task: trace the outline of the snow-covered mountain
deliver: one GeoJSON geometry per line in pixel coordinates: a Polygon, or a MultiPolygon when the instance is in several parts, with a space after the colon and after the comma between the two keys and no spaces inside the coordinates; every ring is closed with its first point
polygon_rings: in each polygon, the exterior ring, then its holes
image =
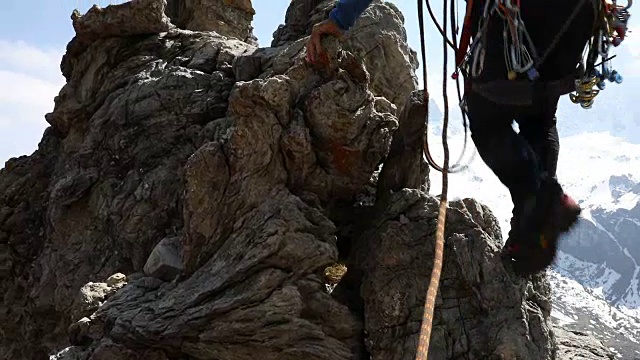
{"type": "MultiPolygon", "coordinates": [[[[561,140],[558,177],[567,192],[579,202],[584,210],[579,223],[572,232],[563,238],[558,259],[549,272],[553,290],[553,317],[558,322],[575,329],[592,332],[620,354],[620,359],[640,359],[640,127],[636,123],[635,112],[628,110],[627,104],[616,103],[616,108],[609,113],[601,109],[583,110],[565,98],[561,102],[558,117],[561,140]]],[[[476,154],[468,169],[462,173],[449,175],[450,198],[475,197],[490,207],[500,222],[505,237],[508,230],[512,204],[507,190],[476,154]]],[[[452,116],[449,142],[451,157],[454,161],[462,149],[462,128],[457,104],[453,103],[450,108],[452,116]]],[[[430,110],[430,147],[437,162],[442,162],[440,111],[430,110]]],[[[439,193],[441,186],[440,173],[431,172],[431,193],[439,193]]],[[[476,152],[473,143],[468,139],[467,159],[476,152]]],[[[603,91],[600,108],[607,104],[603,91]]]]}
{"type": "MultiPolygon", "coordinates": [[[[554,321],[566,328],[591,332],[607,346],[618,355],[617,359],[628,360],[640,358],[640,347],[637,339],[640,326],[638,319],[624,313],[601,297],[597,289],[593,289],[574,280],[570,274],[564,276],[560,272],[551,270],[549,275],[553,293],[553,307],[551,315],[554,321]]],[[[568,255],[564,255],[561,262],[566,261],[568,255]]]]}
{"type": "MultiPolygon", "coordinates": [[[[640,316],[640,293],[638,292],[640,252],[640,205],[638,201],[640,186],[636,185],[635,188],[623,193],[612,203],[604,205],[588,205],[576,229],[562,242],[560,247],[563,252],[572,256],[580,262],[568,260],[564,262],[559,262],[558,268],[575,277],[587,286],[599,289],[604,297],[612,303],[630,309],[629,313],[640,316]],[[611,209],[615,204],[620,207],[611,209]]],[[[611,180],[620,178],[612,176],[611,180]]]]}
{"type": "MultiPolygon", "coordinates": [[[[571,320],[569,327],[593,331],[599,334],[602,339],[622,353],[624,359],[640,358],[640,294],[639,290],[640,232],[640,182],[629,174],[623,175],[611,175],[609,179],[592,185],[592,190],[582,203],[585,209],[577,227],[560,245],[561,253],[551,273],[556,297],[554,308],[558,319],[571,320]]],[[[620,165],[619,171],[638,169],[637,165],[626,168],[620,165]]]]}

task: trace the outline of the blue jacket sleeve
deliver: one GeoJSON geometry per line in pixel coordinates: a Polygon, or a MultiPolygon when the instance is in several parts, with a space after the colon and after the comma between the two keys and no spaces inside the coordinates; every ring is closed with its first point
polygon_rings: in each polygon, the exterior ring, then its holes
{"type": "Polygon", "coordinates": [[[346,30],[352,27],[359,16],[363,13],[373,0],[340,0],[334,9],[330,12],[329,16],[341,29],[346,30]]]}

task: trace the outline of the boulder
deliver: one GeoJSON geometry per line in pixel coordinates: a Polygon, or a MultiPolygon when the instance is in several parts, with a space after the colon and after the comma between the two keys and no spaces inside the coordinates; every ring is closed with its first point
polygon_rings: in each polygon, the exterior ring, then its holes
{"type": "Polygon", "coordinates": [[[167,281],[171,281],[182,273],[183,268],[182,263],[182,247],[180,237],[172,237],[163,239],[155,246],[143,268],[145,274],[149,276],[158,278],[167,281]]]}

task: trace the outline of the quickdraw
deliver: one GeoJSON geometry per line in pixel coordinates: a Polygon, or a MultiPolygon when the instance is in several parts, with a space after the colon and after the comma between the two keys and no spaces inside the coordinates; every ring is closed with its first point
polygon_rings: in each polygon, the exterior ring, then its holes
{"type": "Polygon", "coordinates": [[[609,52],[612,46],[617,47],[622,43],[628,30],[628,23],[630,16],[629,9],[632,5],[632,0],[628,1],[627,6],[621,6],[617,5],[616,0],[610,3],[606,0],[602,0],[598,7],[599,16],[597,25],[589,45],[589,53],[587,61],[587,66],[583,76],[575,81],[575,93],[569,94],[570,99],[573,103],[578,104],[585,109],[590,109],[600,91],[605,89],[606,85],[605,81],[614,82],[620,84],[623,80],[622,75],[617,71],[612,69],[610,61],[613,57],[609,57],[609,52]],[[599,57],[602,59],[601,64],[601,70],[596,69],[595,61],[599,57]]]}
{"type": "MultiPolygon", "coordinates": [[[[537,69],[555,47],[558,41],[576,16],[581,5],[576,8],[542,56],[538,54],[520,14],[520,0],[483,0],[483,12],[478,25],[479,30],[469,52],[467,50],[471,35],[471,23],[469,19],[465,24],[468,30],[463,32],[462,43],[468,45],[457,50],[457,70],[472,77],[477,77],[482,70],[484,59],[484,41],[490,18],[495,15],[503,19],[504,23],[503,35],[505,64],[507,68],[507,79],[516,80],[520,74],[525,74],[529,80],[534,81],[538,79],[540,75],[537,69]]],[[[468,0],[468,7],[467,18],[471,19],[470,15],[472,0],[468,0]]]]}
{"type": "Polygon", "coordinates": [[[520,1],[518,0],[516,5],[512,4],[510,0],[498,0],[495,4],[496,14],[505,20],[503,32],[505,62],[507,69],[507,76],[509,80],[515,80],[519,74],[526,73],[531,81],[537,79],[538,74],[534,66],[534,61],[532,55],[529,54],[528,47],[536,58],[535,50],[520,14],[520,1]],[[526,39],[529,46],[524,43],[526,39]]]}
{"type": "MultiPolygon", "coordinates": [[[[539,76],[537,69],[545,60],[570,25],[582,6],[588,0],[582,0],[558,33],[559,34],[541,57],[537,54],[519,12],[520,0],[484,0],[483,14],[480,18],[478,34],[471,45],[471,15],[473,0],[467,0],[467,12],[461,39],[461,46],[457,49],[456,60],[457,67],[452,77],[457,79],[459,71],[466,77],[477,77],[483,69],[484,53],[483,42],[489,18],[495,14],[504,19],[505,26],[503,31],[505,64],[507,65],[507,79],[514,80],[520,74],[525,73],[530,80],[536,80],[539,76]]],[[[619,6],[615,0],[595,0],[598,16],[589,48],[585,70],[582,76],[575,80],[575,92],[569,94],[570,100],[586,109],[591,108],[595,98],[606,86],[606,81],[622,84],[623,78],[619,72],[611,68],[609,53],[612,46],[617,47],[622,43],[628,30],[628,23],[630,16],[629,9],[632,5],[632,0],[629,0],[626,6],[619,6]],[[602,60],[600,64],[594,64],[599,56],[602,60]]]]}

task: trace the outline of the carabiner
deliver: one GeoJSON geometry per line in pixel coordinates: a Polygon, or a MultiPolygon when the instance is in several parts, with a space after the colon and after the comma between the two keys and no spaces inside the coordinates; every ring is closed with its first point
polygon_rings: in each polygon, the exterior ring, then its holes
{"type": "Polygon", "coordinates": [[[616,8],[617,11],[625,11],[629,9],[632,5],[633,4],[633,0],[627,0],[627,6],[625,7],[616,8]]]}

